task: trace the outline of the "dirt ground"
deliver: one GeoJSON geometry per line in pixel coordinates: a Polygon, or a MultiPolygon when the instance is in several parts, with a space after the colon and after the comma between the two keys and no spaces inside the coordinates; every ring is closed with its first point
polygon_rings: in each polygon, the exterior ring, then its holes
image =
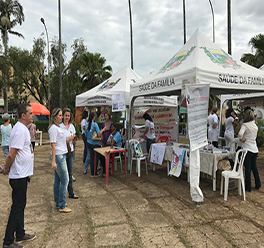
{"type": "MultiPolygon", "coordinates": [[[[180,178],[166,176],[166,166],[156,166],[156,172],[150,168],[147,176],[142,161],[141,178],[137,177],[134,165],[133,173],[125,178],[124,171],[121,173],[119,164],[118,171],[109,177],[109,185],[105,184],[105,178],[91,178],[89,174],[84,175],[82,159],[83,145],[82,140],[78,140],[76,150],[76,157],[74,165],[74,175],[77,180],[73,185],[75,193],[81,197],[77,200],[67,198],[68,206],[72,209],[72,213],[64,214],[60,213],[55,207],[53,199],[53,187],[54,173],[49,162],[50,145],[36,146],[34,172],[28,190],[28,198],[25,213],[25,226],[26,232],[36,234],[37,238],[31,242],[25,243],[24,247],[30,248],[47,247],[63,248],[82,247],[199,247],[257,247],[264,247],[264,187],[246,194],[246,202],[239,196],[236,189],[229,192],[228,201],[224,201],[218,190],[213,192],[211,179],[201,178],[201,187],[206,201],[198,209],[190,199],[189,186],[186,180],[186,174],[182,173],[180,178]]],[[[0,193],[1,200],[0,205],[1,209],[0,216],[0,234],[3,238],[11,204],[11,191],[7,177],[2,175],[0,179],[1,188],[0,193]]],[[[261,149],[258,161],[258,166],[262,182],[264,177],[264,149],[261,149]]],[[[0,164],[3,164],[3,156],[1,152],[0,164]]]]}

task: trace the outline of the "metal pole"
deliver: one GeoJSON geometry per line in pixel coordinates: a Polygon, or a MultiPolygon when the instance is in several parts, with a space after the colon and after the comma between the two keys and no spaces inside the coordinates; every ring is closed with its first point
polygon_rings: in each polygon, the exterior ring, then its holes
{"type": "Polygon", "coordinates": [[[183,0],[183,19],[184,33],[184,45],[186,42],[186,23],[185,8],[185,0],[183,0]]]}
{"type": "Polygon", "coordinates": [[[209,0],[209,1],[211,8],[212,13],[213,27],[213,41],[215,44],[215,30],[214,17],[213,4],[212,6],[211,0],[209,0]]]}
{"type": "MultiPolygon", "coordinates": [[[[49,111],[51,111],[50,106],[51,95],[50,91],[51,93],[50,88],[51,88],[50,85],[51,87],[50,82],[50,72],[49,74],[50,66],[50,59],[49,44],[49,40],[48,33],[44,18],[42,18],[40,19],[44,26],[46,32],[47,42],[48,58],[48,107],[49,111]]],[[[50,116],[49,114],[49,118],[50,120],[50,116]]]]}
{"type": "Polygon", "coordinates": [[[61,42],[61,5],[60,0],[58,0],[58,8],[59,24],[59,107],[62,108],[62,59],[61,42]]]}
{"type": "Polygon", "coordinates": [[[129,7],[130,23],[130,32],[131,48],[131,69],[133,69],[133,41],[132,26],[132,20],[131,5],[130,0],[128,0],[129,7]]]}
{"type": "Polygon", "coordinates": [[[227,12],[228,17],[227,15],[228,21],[228,52],[231,56],[232,52],[231,45],[231,0],[227,0],[227,10],[228,14],[227,12]]]}

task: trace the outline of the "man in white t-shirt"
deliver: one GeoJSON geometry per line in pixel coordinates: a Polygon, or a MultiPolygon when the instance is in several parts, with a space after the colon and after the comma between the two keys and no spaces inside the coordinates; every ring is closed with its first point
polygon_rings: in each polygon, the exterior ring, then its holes
{"type": "Polygon", "coordinates": [[[213,107],[212,109],[212,113],[207,117],[207,121],[209,126],[208,131],[208,140],[212,142],[213,146],[218,148],[218,126],[219,120],[217,114],[218,109],[217,107],[213,107]]]}
{"type": "Polygon", "coordinates": [[[3,247],[7,247],[11,248],[16,247],[24,247],[16,244],[25,241],[33,240],[36,236],[34,235],[26,234],[24,228],[24,211],[26,204],[27,187],[29,180],[29,176],[33,175],[33,165],[34,155],[29,132],[27,125],[33,122],[34,115],[31,107],[28,103],[18,105],[18,120],[11,132],[9,146],[9,150],[2,173],[9,176],[9,183],[12,189],[12,204],[4,238],[3,247]],[[16,233],[16,243],[15,239],[14,233],[16,233]]]}

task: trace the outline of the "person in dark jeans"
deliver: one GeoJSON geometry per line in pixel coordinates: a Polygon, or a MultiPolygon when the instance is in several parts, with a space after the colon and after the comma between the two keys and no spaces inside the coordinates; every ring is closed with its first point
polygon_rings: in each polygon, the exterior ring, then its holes
{"type": "Polygon", "coordinates": [[[87,146],[89,151],[90,157],[91,173],[91,177],[97,177],[101,175],[97,174],[98,157],[100,158],[101,164],[103,168],[103,174],[105,174],[105,159],[103,155],[98,154],[96,164],[96,171],[94,171],[94,148],[99,148],[99,142],[98,140],[94,140],[92,139],[94,131],[95,133],[96,131],[97,137],[101,137],[103,132],[107,129],[105,128],[104,128],[100,131],[98,124],[95,121],[96,116],[95,114],[91,112],[89,115],[89,118],[87,123],[85,127],[85,133],[87,140],[87,146]]]}
{"type": "Polygon", "coordinates": [[[33,122],[34,116],[31,106],[28,104],[20,104],[18,107],[18,120],[13,129],[10,136],[9,150],[2,173],[9,176],[9,183],[12,189],[12,204],[4,238],[3,247],[7,247],[11,248],[18,247],[24,247],[17,244],[21,242],[33,240],[36,236],[34,235],[26,234],[24,228],[24,211],[26,206],[27,192],[27,187],[29,180],[29,176],[33,175],[33,167],[34,155],[33,148],[31,144],[30,134],[27,125],[33,122]]]}
{"type": "Polygon", "coordinates": [[[256,126],[255,121],[254,111],[250,109],[248,109],[244,114],[244,122],[242,125],[238,134],[238,136],[242,144],[242,148],[247,150],[247,152],[246,157],[244,161],[245,169],[245,190],[249,192],[251,191],[251,172],[252,170],[255,180],[255,188],[258,189],[261,187],[261,183],[256,163],[257,158],[258,154],[258,148],[256,143],[256,139],[258,130],[257,124],[256,126]]]}

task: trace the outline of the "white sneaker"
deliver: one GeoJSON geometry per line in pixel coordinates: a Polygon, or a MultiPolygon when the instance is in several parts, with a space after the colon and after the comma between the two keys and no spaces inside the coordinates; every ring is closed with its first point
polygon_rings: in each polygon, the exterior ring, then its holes
{"type": "Polygon", "coordinates": [[[74,176],[72,174],[72,181],[75,182],[76,180],[74,176]]]}

